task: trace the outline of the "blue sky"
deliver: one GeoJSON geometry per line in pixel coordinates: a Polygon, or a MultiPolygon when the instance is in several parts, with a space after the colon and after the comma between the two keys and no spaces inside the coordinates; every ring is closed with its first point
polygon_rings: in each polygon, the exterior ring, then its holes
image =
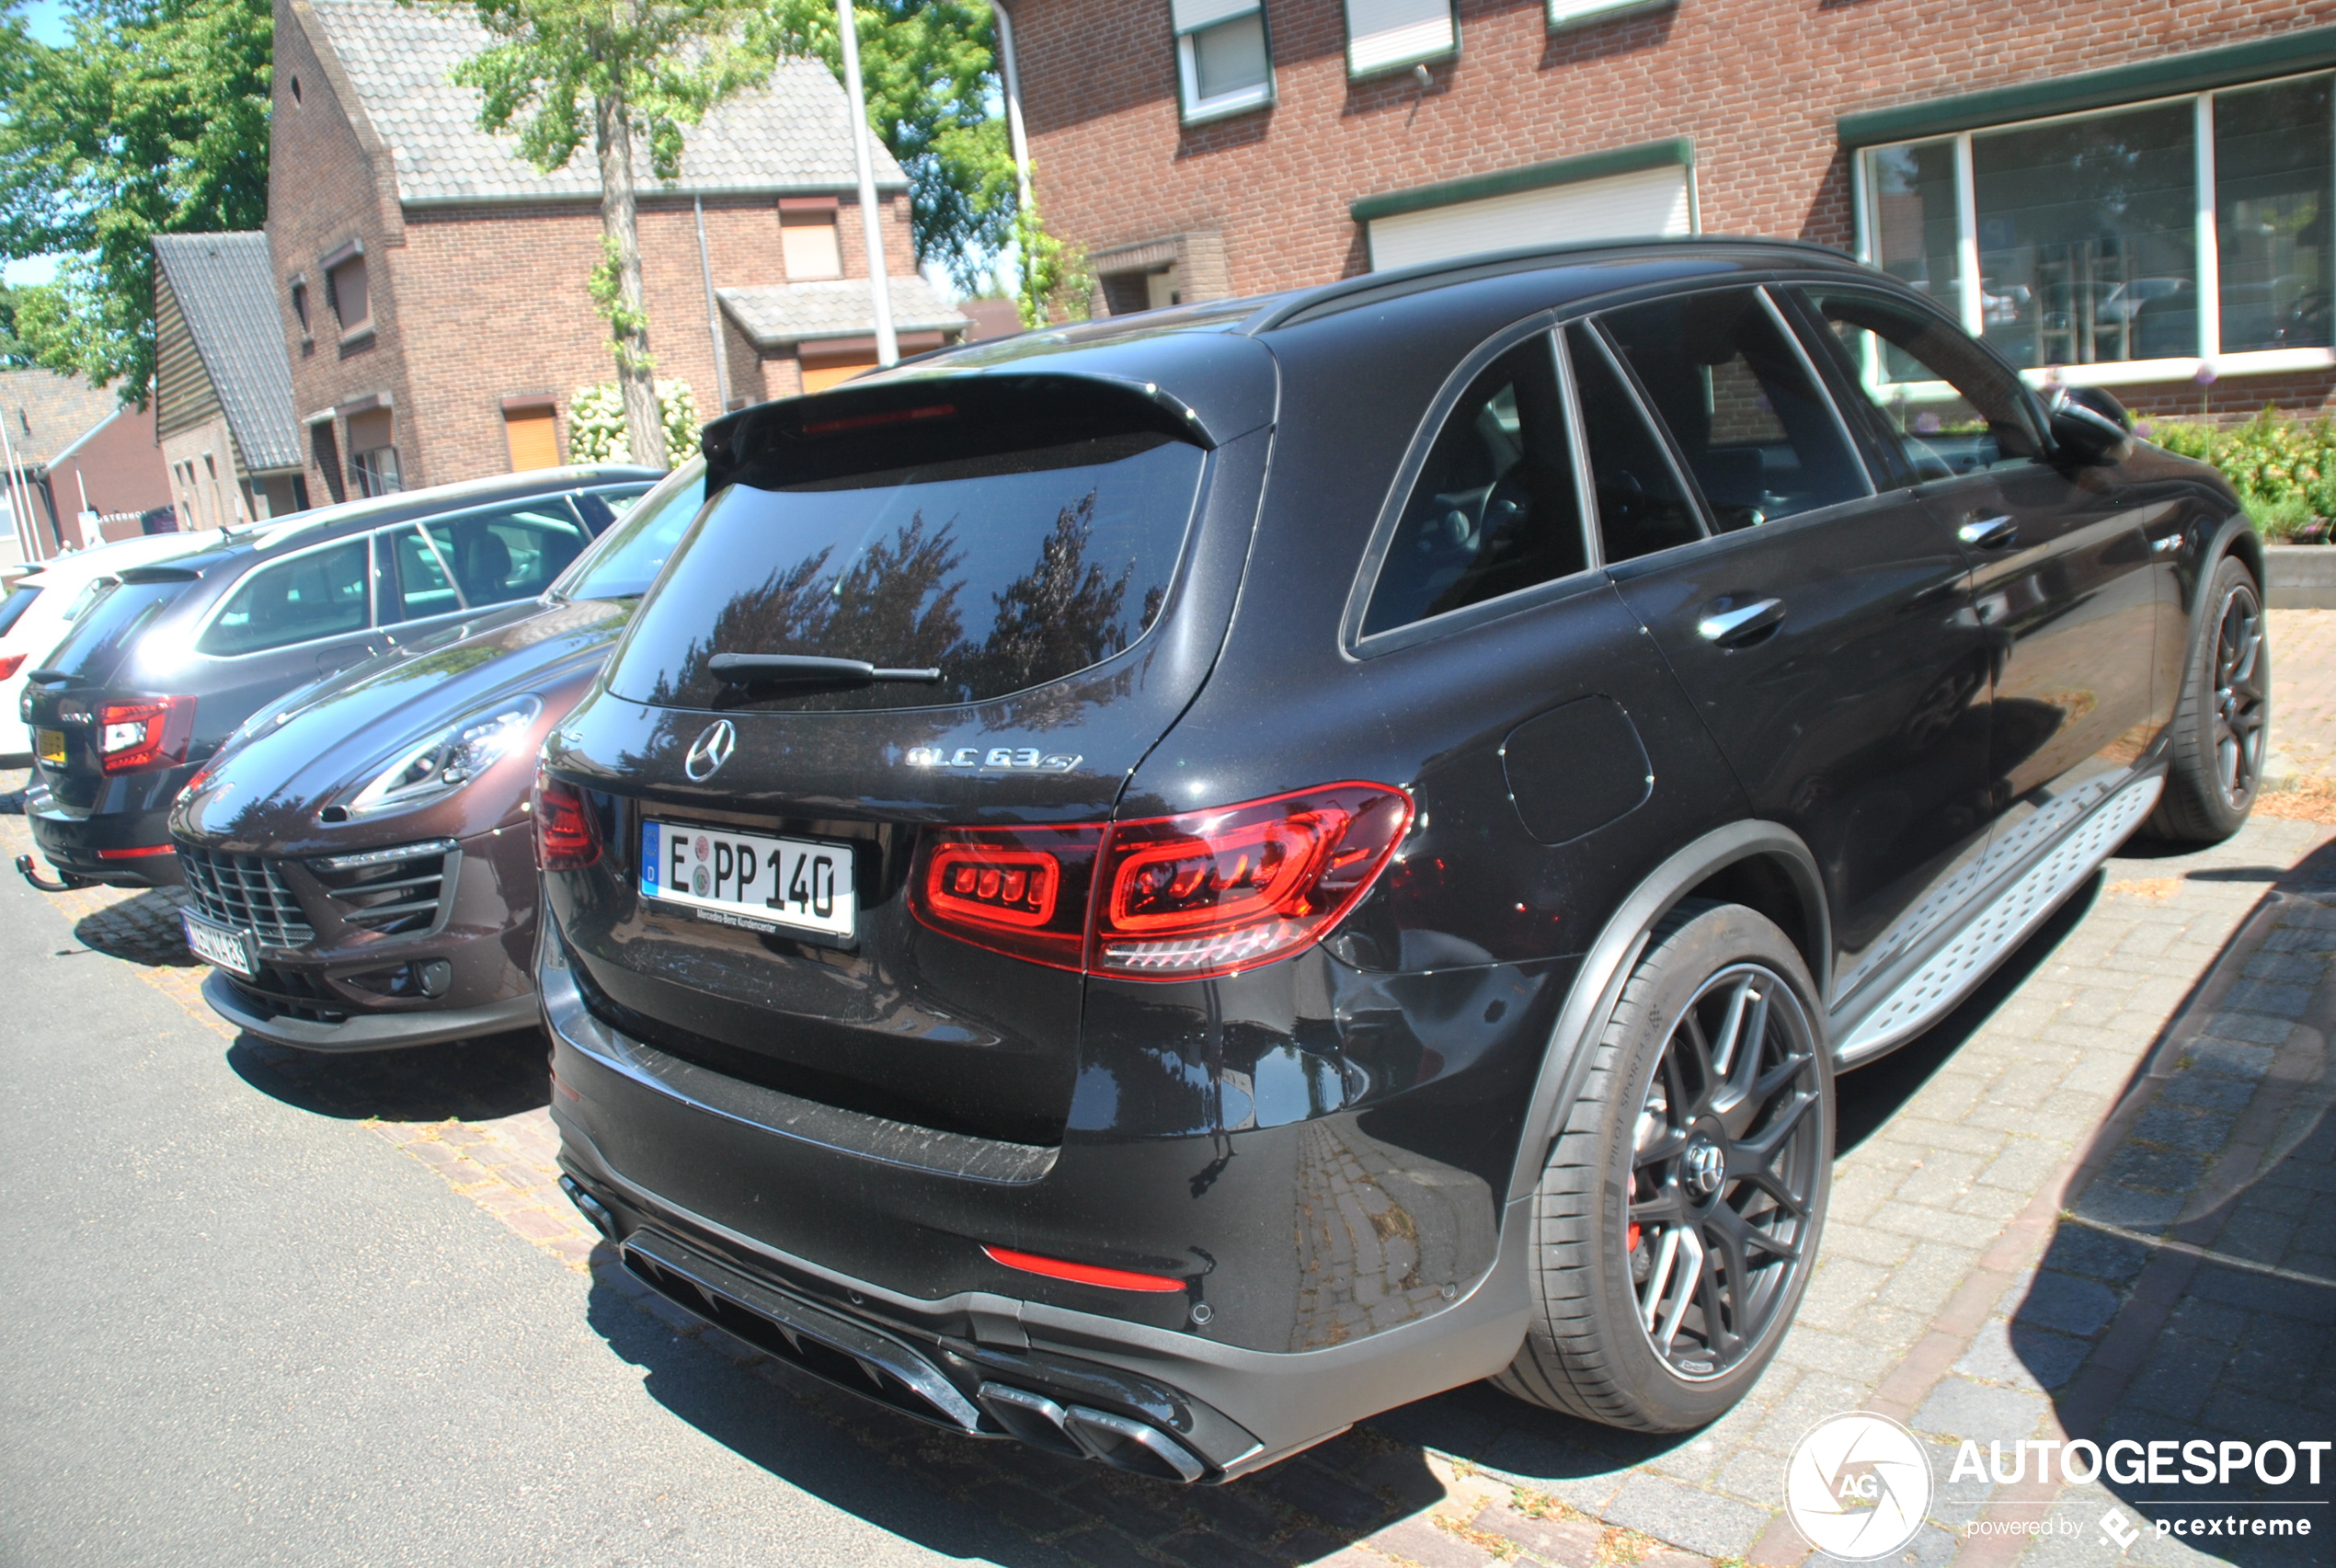
{"type": "MultiPolygon", "coordinates": [[[[61,0],[30,0],[21,10],[29,30],[36,39],[54,46],[68,41],[69,34],[61,0]]],[[[54,275],[55,264],[51,258],[38,258],[6,263],[5,281],[14,284],[45,283],[54,275]]]]}

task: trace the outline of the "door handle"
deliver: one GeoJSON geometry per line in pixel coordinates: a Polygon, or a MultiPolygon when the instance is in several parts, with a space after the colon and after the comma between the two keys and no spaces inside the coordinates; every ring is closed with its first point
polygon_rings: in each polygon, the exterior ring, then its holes
{"type": "Polygon", "coordinates": [[[1984,549],[2008,548],[2018,543],[2018,524],[2010,514],[1968,522],[1957,531],[1962,543],[1984,549]]]}
{"type": "Polygon", "coordinates": [[[1697,624],[1698,635],[1706,640],[1724,647],[1740,644],[1781,623],[1786,614],[1783,601],[1768,598],[1706,615],[1697,624]]]}

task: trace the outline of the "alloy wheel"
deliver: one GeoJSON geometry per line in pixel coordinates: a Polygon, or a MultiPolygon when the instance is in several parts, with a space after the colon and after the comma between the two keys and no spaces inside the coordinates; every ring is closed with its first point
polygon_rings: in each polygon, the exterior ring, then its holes
{"type": "Polygon", "coordinates": [[[1670,1372],[1689,1381],[1719,1378],[1745,1360],[1777,1326],[1796,1273],[1813,1265],[1812,1211],[1829,1129],[1813,1031],[1792,989],[1772,969],[1749,963],[1730,966],[1707,979],[1679,1015],[1652,1071],[1635,1124],[1626,1237],[1640,1330],[1670,1372]]]}
{"type": "Polygon", "coordinates": [[[2216,782],[2230,807],[2242,807],[2253,792],[2260,771],[2264,739],[2265,694],[2261,674],[2263,629],[2262,610],[2250,587],[2239,583],[2226,593],[2217,618],[2214,671],[2215,692],[2214,738],[2216,761],[2216,782]]]}

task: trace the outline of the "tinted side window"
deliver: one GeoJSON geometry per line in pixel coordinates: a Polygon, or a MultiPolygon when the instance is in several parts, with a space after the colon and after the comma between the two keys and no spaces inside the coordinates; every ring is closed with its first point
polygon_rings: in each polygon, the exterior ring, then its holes
{"type": "Polygon", "coordinates": [[[1611,564],[1703,538],[1702,523],[1639,402],[1607,350],[1588,327],[1578,324],[1566,328],[1565,338],[1595,494],[1603,558],[1611,564]]]}
{"type": "Polygon", "coordinates": [[[361,536],[255,569],[235,589],[199,642],[199,651],[214,655],[248,654],[362,630],[371,623],[368,608],[368,539],[361,536]]]}
{"type": "Polygon", "coordinates": [[[2042,449],[2030,420],[2030,399],[2013,373],[1974,343],[1958,326],[1917,307],[1861,291],[1836,291],[1812,287],[1800,292],[1807,307],[1826,330],[1820,342],[1834,358],[1844,380],[1859,391],[1877,443],[1898,469],[1897,483],[1909,484],[2033,460],[2042,449]]]}
{"type": "Polygon", "coordinates": [[[418,526],[408,525],[380,535],[389,561],[395,595],[389,602],[388,618],[402,622],[454,612],[463,607],[438,552],[418,526]]]}
{"type": "Polygon", "coordinates": [[[1813,383],[1792,342],[1754,290],[1725,290],[1667,298],[1607,314],[1602,321],[1666,427],[1722,528],[1747,526],[1869,495],[1867,477],[1822,392],[1813,383]]]}
{"type": "Polygon", "coordinates": [[[1549,337],[1539,333],[1500,357],[1476,378],[1446,418],[1405,506],[1375,585],[1362,631],[1367,635],[1481,602],[1583,569],[1588,563],[1576,487],[1549,337]]]}
{"type": "Polygon", "coordinates": [[[38,587],[19,585],[9,589],[5,600],[0,600],[0,635],[5,635],[30,607],[43,590],[38,587]]]}
{"type": "Polygon", "coordinates": [[[472,608],[537,596],[579,555],[589,537],[563,502],[556,498],[510,511],[471,514],[422,524],[446,564],[450,565],[466,603],[472,608]]]}

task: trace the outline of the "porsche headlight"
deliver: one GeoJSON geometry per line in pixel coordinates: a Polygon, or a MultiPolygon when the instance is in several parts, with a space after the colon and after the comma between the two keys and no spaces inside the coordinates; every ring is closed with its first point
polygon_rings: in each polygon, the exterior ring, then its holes
{"type": "Polygon", "coordinates": [[[541,698],[527,694],[479,711],[401,754],[357,795],[347,808],[353,817],[417,806],[453,792],[483,772],[524,740],[542,707],[541,698]]]}

